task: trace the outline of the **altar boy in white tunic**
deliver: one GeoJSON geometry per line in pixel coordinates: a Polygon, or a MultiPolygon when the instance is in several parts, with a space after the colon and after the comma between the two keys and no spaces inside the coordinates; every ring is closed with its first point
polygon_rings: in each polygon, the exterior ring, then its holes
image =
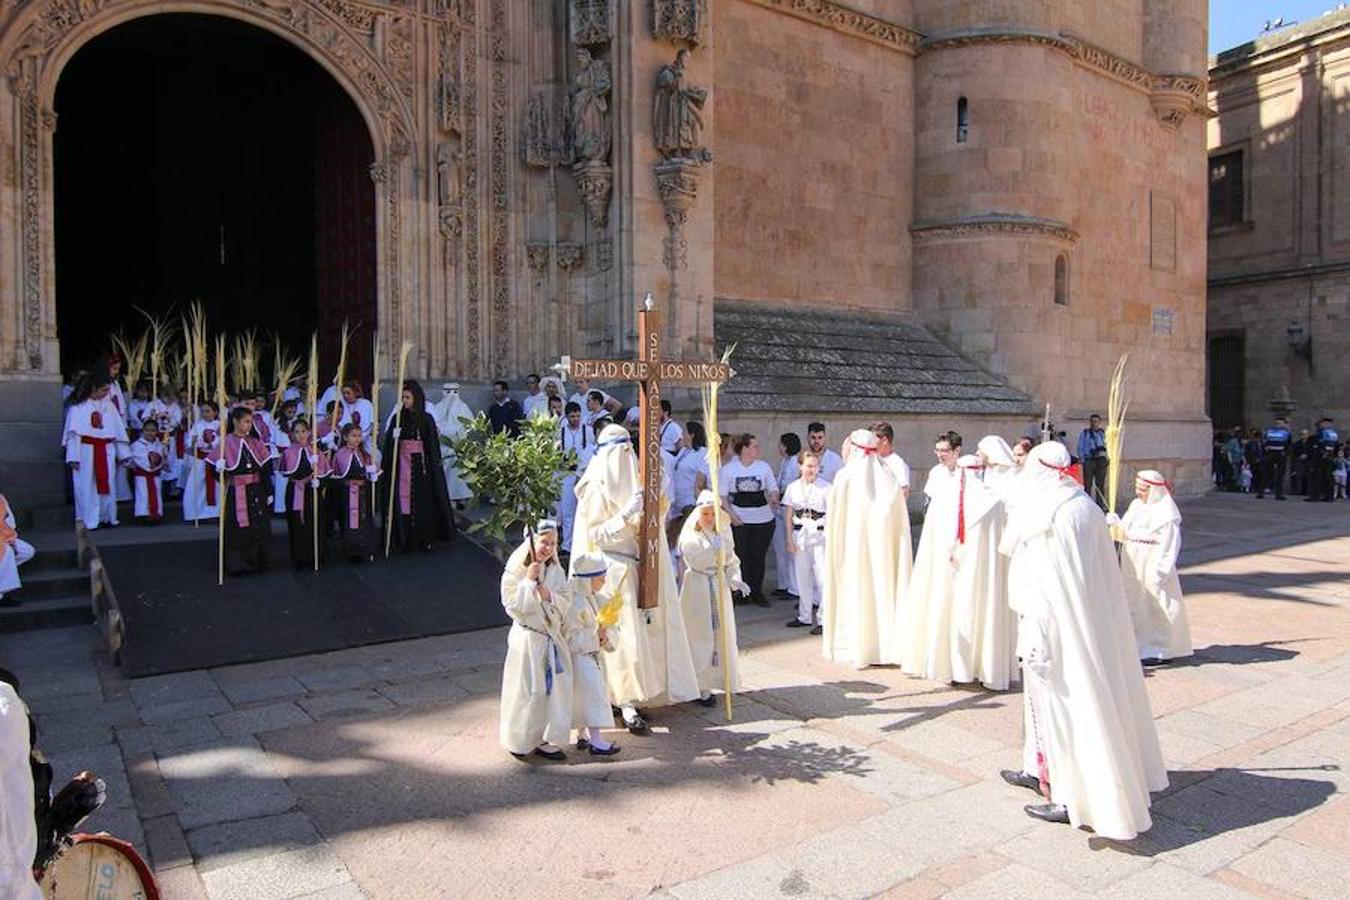
{"type": "Polygon", "coordinates": [[[1126,597],[1134,627],[1140,658],[1146,666],[1155,666],[1194,653],[1177,568],[1181,539],[1181,514],[1162,475],[1153,469],[1137,473],[1135,485],[1137,498],[1132,501],[1123,519],[1108,515],[1108,524],[1119,524],[1124,538],[1120,560],[1126,597]]]}
{"type": "Polygon", "coordinates": [[[825,521],[830,485],[820,480],[820,455],[808,450],[801,454],[800,477],[786,486],[782,501],[788,558],[795,569],[799,600],[797,616],[787,623],[788,628],[811,627],[811,634],[821,634],[823,629],[817,622],[826,570],[825,521]]]}
{"type": "Polygon", "coordinates": [[[218,513],[217,480],[206,461],[209,454],[220,442],[220,425],[217,405],[212,401],[204,401],[200,408],[200,414],[188,434],[187,449],[191,464],[184,490],[182,506],[184,521],[192,521],[217,518],[218,513]]]}
{"type": "Polygon", "coordinates": [[[118,526],[117,499],[117,482],[126,483],[126,477],[118,468],[118,461],[127,457],[127,431],[123,418],[109,398],[109,383],[106,376],[95,375],[76,392],[77,402],[68,408],[62,440],[67,465],[71,471],[76,519],[92,530],[103,524],[118,526]]]}
{"type": "Polygon", "coordinates": [[[611,628],[600,623],[604,607],[611,598],[602,593],[608,567],[602,555],[594,553],[582,555],[572,560],[572,575],[569,582],[570,601],[566,629],[571,654],[573,693],[573,725],[578,731],[577,750],[587,750],[592,756],[610,756],[618,753],[621,748],[603,737],[602,730],[613,727],[613,716],[600,659],[601,650],[613,650],[611,628]]]}
{"type": "Polygon", "coordinates": [[[564,632],[569,603],[567,577],[557,558],[557,527],[549,520],[537,524],[533,538],[522,543],[508,559],[501,581],[501,601],[512,621],[503,673],[500,716],[500,741],[503,747],[519,759],[531,755],[558,762],[566,757],[562,747],[570,738],[573,715],[573,685],[571,653],[564,632]]]}
{"type": "Polygon", "coordinates": [[[133,478],[134,504],[134,516],[138,524],[158,524],[163,519],[163,474],[168,461],[168,455],[164,442],[160,440],[160,434],[155,418],[147,418],[143,426],[140,438],[131,443],[127,463],[133,478]]]}
{"type": "Polygon", "coordinates": [[[729,668],[731,690],[739,690],[738,655],[735,618],[732,609],[731,591],[749,593],[741,579],[740,563],[735,553],[728,515],[724,511],[720,530],[716,527],[714,510],[719,498],[711,491],[705,490],[699,496],[693,512],[685,519],[678,540],[679,551],[687,567],[681,588],[680,601],[691,652],[698,676],[701,704],[713,706],[712,690],[725,688],[724,666],[729,668]],[[718,572],[720,560],[721,579],[718,572]]]}

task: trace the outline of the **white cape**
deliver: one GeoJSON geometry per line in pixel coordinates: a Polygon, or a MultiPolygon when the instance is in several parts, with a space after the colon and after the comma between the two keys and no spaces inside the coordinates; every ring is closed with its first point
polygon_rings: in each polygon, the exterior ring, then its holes
{"type": "Polygon", "coordinates": [[[822,593],[821,618],[825,658],[859,668],[877,664],[892,664],[900,662],[895,639],[896,608],[908,601],[904,595],[912,564],[910,528],[905,501],[892,476],[872,451],[854,448],[844,468],[835,476],[828,498],[826,525],[826,568],[822,593]]]}
{"type": "Polygon", "coordinates": [[[1125,841],[1151,828],[1149,792],[1165,789],[1168,780],[1135,647],[1114,548],[1099,507],[1079,488],[1063,482],[1032,497],[1018,498],[1003,547],[1011,554],[1009,579],[1011,603],[1020,616],[1018,648],[1022,658],[1034,739],[1044,755],[1053,802],[1066,805],[1073,826],[1088,826],[1104,837],[1125,841]]]}
{"type": "Polygon", "coordinates": [[[1193,649],[1177,566],[1181,541],[1180,515],[1157,514],[1146,502],[1135,498],[1120,523],[1126,539],[1122,545],[1121,564],[1125,592],[1141,659],[1176,659],[1192,655],[1193,649]]]}

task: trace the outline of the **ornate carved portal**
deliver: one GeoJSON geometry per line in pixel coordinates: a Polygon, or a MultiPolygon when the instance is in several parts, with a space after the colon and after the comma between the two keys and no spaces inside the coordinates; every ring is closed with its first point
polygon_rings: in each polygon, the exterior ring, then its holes
{"type": "MultiPolygon", "coordinates": [[[[464,107],[458,61],[461,2],[444,0],[423,16],[399,4],[376,8],[352,5],[342,0],[188,0],[174,5],[174,11],[229,17],[277,34],[301,48],[329,72],[351,97],[369,128],[376,159],[370,175],[377,183],[378,312],[382,336],[393,345],[426,325],[428,284],[404,269],[427,231],[458,237],[464,225],[457,209],[463,181],[472,181],[469,147],[426,141],[427,130],[459,120],[464,107]],[[436,89],[420,103],[415,78],[428,29],[445,39],[431,57],[440,74],[436,89]],[[429,164],[436,170],[439,213],[424,218],[418,211],[412,172],[429,164]],[[425,153],[435,153],[434,160],[417,159],[425,153]]],[[[17,304],[16,328],[0,327],[6,345],[0,348],[0,368],[52,375],[57,369],[53,244],[52,103],[63,65],[87,42],[121,22],[165,11],[161,0],[39,0],[20,7],[0,29],[0,62],[7,77],[0,89],[9,91],[17,108],[16,179],[0,188],[0,208],[8,211],[0,230],[19,253],[17,283],[5,284],[3,302],[17,304]]],[[[426,366],[444,366],[444,359],[426,359],[426,366]]]]}

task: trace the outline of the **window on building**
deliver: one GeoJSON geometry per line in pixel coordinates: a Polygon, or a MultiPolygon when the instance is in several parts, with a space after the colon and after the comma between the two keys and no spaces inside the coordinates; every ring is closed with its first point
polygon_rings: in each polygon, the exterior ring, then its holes
{"type": "Polygon", "coordinates": [[[1245,221],[1243,153],[1240,149],[1212,156],[1209,161],[1209,226],[1211,230],[1241,224],[1245,221]]]}
{"type": "Polygon", "coordinates": [[[968,137],[969,125],[968,102],[966,97],[963,96],[959,98],[957,105],[957,135],[956,139],[958,143],[963,143],[967,141],[968,137]]]}
{"type": "Polygon", "coordinates": [[[1069,277],[1068,260],[1066,254],[1061,254],[1056,257],[1054,271],[1054,302],[1059,305],[1067,306],[1069,302],[1069,277]]]}

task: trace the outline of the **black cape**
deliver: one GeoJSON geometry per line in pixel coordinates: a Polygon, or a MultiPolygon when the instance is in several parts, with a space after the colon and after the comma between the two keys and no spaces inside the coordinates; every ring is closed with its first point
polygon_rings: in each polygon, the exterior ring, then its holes
{"type": "MultiPolygon", "coordinates": [[[[414,430],[419,431],[423,446],[423,453],[428,465],[432,491],[432,519],[437,540],[450,541],[456,537],[457,529],[449,504],[448,490],[442,465],[441,444],[438,429],[432,416],[424,411],[420,413],[420,426],[416,418],[419,414],[405,409],[403,415],[402,435],[407,436],[414,430]]],[[[393,429],[400,420],[396,414],[390,417],[381,442],[381,466],[383,470],[379,480],[381,514],[387,514],[389,507],[388,502],[392,486],[394,444],[393,429]]]]}

